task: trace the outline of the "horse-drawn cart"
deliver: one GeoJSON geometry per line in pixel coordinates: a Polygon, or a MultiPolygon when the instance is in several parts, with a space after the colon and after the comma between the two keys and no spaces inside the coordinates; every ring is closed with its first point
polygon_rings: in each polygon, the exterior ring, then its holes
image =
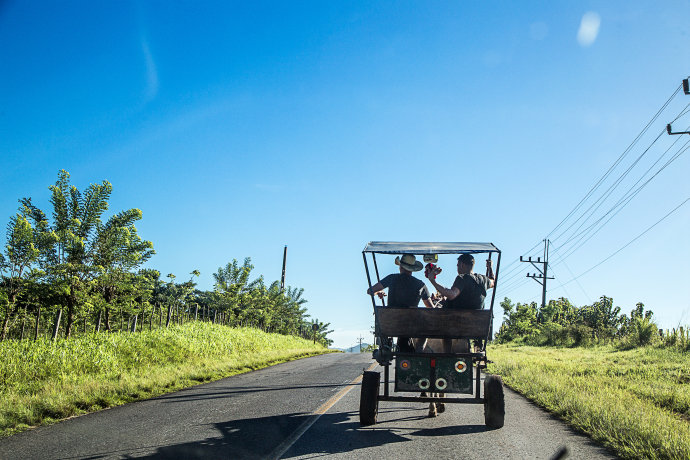
{"type": "MultiPolygon", "coordinates": [[[[361,388],[360,407],[360,424],[371,425],[376,422],[379,401],[472,404],[484,404],[485,425],[494,428],[501,428],[504,422],[504,398],[502,382],[499,376],[489,375],[485,377],[482,391],[482,370],[486,368],[486,346],[492,335],[493,307],[495,298],[495,286],[491,295],[490,309],[472,310],[433,308],[387,308],[382,298],[377,305],[376,295],[371,293],[375,322],[374,334],[378,348],[374,353],[374,358],[383,368],[383,395],[380,389],[380,372],[370,371],[364,372],[361,388]],[[474,341],[474,349],[468,348],[458,353],[404,353],[399,351],[393,343],[393,337],[413,337],[419,340],[436,339],[474,341]],[[417,393],[417,395],[399,396],[390,394],[389,386],[391,367],[394,366],[394,393],[417,393]],[[439,393],[465,394],[473,397],[446,397],[432,396],[439,393]]],[[[416,256],[437,257],[444,254],[478,254],[497,255],[495,277],[497,282],[500,265],[501,251],[490,243],[422,243],[400,242],[370,242],[363,251],[364,264],[370,289],[372,285],[368,259],[372,261],[376,279],[380,281],[376,254],[400,255],[411,254],[416,256]]]]}

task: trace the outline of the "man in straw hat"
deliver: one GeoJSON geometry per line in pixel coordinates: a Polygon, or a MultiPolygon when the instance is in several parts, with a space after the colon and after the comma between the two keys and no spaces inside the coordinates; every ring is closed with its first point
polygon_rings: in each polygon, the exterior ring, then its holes
{"type": "MultiPolygon", "coordinates": [[[[430,294],[424,282],[412,276],[412,272],[420,271],[423,267],[422,263],[416,260],[415,256],[411,254],[405,254],[395,258],[395,264],[399,266],[399,273],[390,274],[367,290],[367,294],[377,293],[381,297],[383,297],[383,289],[388,288],[388,307],[407,307],[416,308],[421,299],[427,308],[434,308],[430,301],[430,294]]],[[[401,352],[414,352],[415,348],[408,337],[398,337],[398,347],[401,352]]]]}

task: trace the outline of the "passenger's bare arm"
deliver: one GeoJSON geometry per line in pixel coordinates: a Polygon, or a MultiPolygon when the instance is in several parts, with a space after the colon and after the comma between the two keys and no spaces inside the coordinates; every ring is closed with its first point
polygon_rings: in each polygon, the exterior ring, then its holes
{"type": "Polygon", "coordinates": [[[376,293],[383,290],[384,289],[383,285],[379,282],[367,290],[367,294],[371,295],[372,293],[376,293]]]}
{"type": "Polygon", "coordinates": [[[495,279],[492,267],[492,263],[491,259],[487,259],[486,263],[487,271],[487,276],[489,279],[489,288],[493,288],[495,285],[495,279]]]}
{"type": "Polygon", "coordinates": [[[437,268],[437,271],[428,273],[427,277],[432,284],[437,290],[438,292],[449,300],[453,300],[460,294],[460,290],[456,287],[453,287],[449,289],[444,287],[438,283],[432,275],[440,273],[440,269],[437,268]]]}
{"type": "Polygon", "coordinates": [[[434,307],[430,300],[428,299],[422,299],[423,302],[426,308],[434,308],[434,307]]]}

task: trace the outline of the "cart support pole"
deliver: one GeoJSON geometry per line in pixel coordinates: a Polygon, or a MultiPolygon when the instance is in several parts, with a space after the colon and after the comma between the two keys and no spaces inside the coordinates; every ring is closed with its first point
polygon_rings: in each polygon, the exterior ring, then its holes
{"type": "MultiPolygon", "coordinates": [[[[377,283],[380,282],[380,278],[376,260],[375,253],[372,253],[372,257],[374,265],[377,281],[377,283]]],[[[385,308],[385,300],[382,298],[381,297],[382,304],[385,308]]]]}
{"type": "MultiPolygon", "coordinates": [[[[363,252],[363,257],[365,268],[368,284],[370,290],[372,287],[370,275],[369,273],[367,261],[366,257],[366,253],[363,252]]],[[[373,292],[369,295],[371,295],[372,304],[374,308],[374,312],[376,310],[376,306],[374,297],[374,293],[373,292]]]]}
{"type": "Polygon", "coordinates": [[[479,362],[477,362],[476,369],[476,393],[475,398],[479,399],[481,396],[480,392],[481,386],[481,371],[480,367],[479,362]]]}
{"type": "Polygon", "coordinates": [[[390,365],[387,363],[384,367],[384,396],[387,397],[389,396],[389,369],[390,365]]]}
{"type": "Polygon", "coordinates": [[[494,272],[494,286],[491,299],[490,312],[491,310],[491,319],[489,331],[489,335],[487,338],[487,343],[491,341],[493,336],[493,319],[494,317],[493,310],[497,288],[497,284],[499,276],[500,265],[501,259],[501,253],[499,250],[498,253],[496,268],[494,272]]]}
{"type": "MultiPolygon", "coordinates": [[[[374,314],[375,320],[375,327],[374,334],[375,338],[378,338],[378,327],[379,323],[377,307],[375,301],[374,294],[375,293],[371,292],[371,297],[374,314]]],[[[372,286],[365,252],[363,252],[363,257],[369,288],[371,291],[372,286]]],[[[379,346],[383,347],[382,346],[382,340],[379,340],[379,346]]]]}

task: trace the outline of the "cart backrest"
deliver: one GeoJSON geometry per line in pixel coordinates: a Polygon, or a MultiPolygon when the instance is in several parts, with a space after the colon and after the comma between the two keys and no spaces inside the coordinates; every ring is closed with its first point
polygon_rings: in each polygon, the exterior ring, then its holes
{"type": "Polygon", "coordinates": [[[376,307],[377,324],[375,328],[376,334],[391,337],[461,338],[482,340],[488,337],[491,324],[491,310],[467,310],[428,308],[410,308],[376,307]]]}

